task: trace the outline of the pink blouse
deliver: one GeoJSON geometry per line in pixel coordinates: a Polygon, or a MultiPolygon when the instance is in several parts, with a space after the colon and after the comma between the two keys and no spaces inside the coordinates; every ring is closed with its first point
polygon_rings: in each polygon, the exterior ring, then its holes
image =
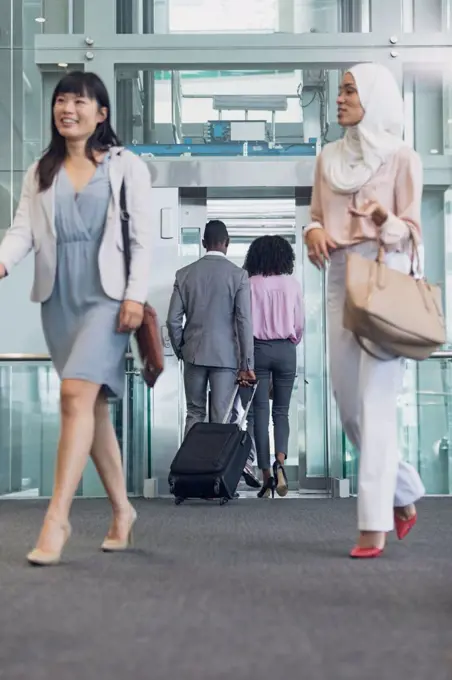
{"type": "Polygon", "coordinates": [[[250,277],[253,327],[253,334],[256,339],[265,340],[288,339],[297,345],[301,340],[304,327],[304,312],[301,286],[294,276],[286,275],[277,275],[265,277],[260,275],[250,277]]]}
{"type": "Polygon", "coordinates": [[[322,172],[322,153],[317,160],[311,203],[311,223],[307,228],[323,227],[338,246],[346,246],[369,240],[376,240],[376,228],[371,219],[351,216],[348,210],[350,204],[358,208],[369,199],[376,200],[390,212],[388,218],[382,227],[384,241],[389,244],[399,241],[401,236],[407,233],[407,225],[411,226],[418,234],[421,241],[421,204],[423,185],[423,175],[420,157],[411,147],[402,147],[385,163],[384,163],[371,180],[353,195],[335,193],[327,183],[322,172]]]}

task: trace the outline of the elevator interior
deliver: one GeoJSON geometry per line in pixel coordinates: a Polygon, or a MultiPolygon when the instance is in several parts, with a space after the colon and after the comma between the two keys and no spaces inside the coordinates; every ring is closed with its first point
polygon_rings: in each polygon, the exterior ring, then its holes
{"type": "Polygon", "coordinates": [[[320,492],[329,490],[329,480],[335,473],[335,460],[341,448],[331,401],[326,355],[324,276],[309,264],[302,242],[302,227],[308,222],[308,209],[315,158],[255,159],[254,158],[207,158],[147,159],[153,182],[152,209],[153,256],[150,301],[156,308],[161,325],[165,351],[165,370],[152,393],[151,414],[151,443],[149,480],[145,486],[145,495],[166,495],[168,491],[168,469],[182,438],[185,407],[181,365],[173,354],[168,338],[165,323],[176,270],[203,256],[201,241],[204,227],[208,219],[217,218],[226,222],[231,238],[228,257],[241,267],[252,239],[263,234],[279,234],[288,239],[296,253],[296,274],[303,287],[305,299],[305,336],[298,349],[297,374],[290,412],[290,442],[287,469],[291,489],[320,492]]]}

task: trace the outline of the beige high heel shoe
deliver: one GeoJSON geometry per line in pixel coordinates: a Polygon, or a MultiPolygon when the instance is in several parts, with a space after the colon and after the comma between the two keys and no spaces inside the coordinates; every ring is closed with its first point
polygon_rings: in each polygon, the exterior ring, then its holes
{"type": "Polygon", "coordinates": [[[129,526],[126,538],[122,540],[120,539],[112,539],[107,536],[101,546],[101,550],[104,552],[121,552],[125,551],[133,546],[133,527],[137,519],[137,514],[134,508],[131,508],[129,523],[129,526]]]}
{"type": "MultiPolygon", "coordinates": [[[[38,548],[36,548],[29,553],[26,557],[27,561],[32,565],[37,566],[54,566],[60,563],[63,550],[72,533],[71,525],[68,523],[60,526],[64,533],[64,541],[59,551],[54,552],[44,551],[38,548]]],[[[56,522],[58,521],[51,518],[49,518],[45,521],[52,521],[56,522]]]]}

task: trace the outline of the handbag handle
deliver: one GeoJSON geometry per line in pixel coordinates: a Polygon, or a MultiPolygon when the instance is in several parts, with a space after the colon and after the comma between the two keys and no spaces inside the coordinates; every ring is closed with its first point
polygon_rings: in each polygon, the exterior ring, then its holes
{"type": "Polygon", "coordinates": [[[126,282],[128,281],[130,274],[131,251],[130,246],[130,241],[129,224],[130,216],[127,210],[126,191],[125,181],[123,180],[120,191],[120,215],[123,247],[126,282]]]}
{"type": "MultiPolygon", "coordinates": [[[[418,270],[420,267],[420,257],[416,239],[414,235],[414,231],[413,226],[406,222],[405,223],[409,231],[409,241],[411,245],[410,270],[409,275],[413,277],[415,273],[415,269],[414,262],[416,258],[418,270]]],[[[385,247],[383,242],[379,236],[378,240],[379,246],[375,262],[376,261],[379,266],[385,263],[385,247]]],[[[379,283],[380,287],[384,287],[384,281],[380,286],[380,278],[379,283]]]]}

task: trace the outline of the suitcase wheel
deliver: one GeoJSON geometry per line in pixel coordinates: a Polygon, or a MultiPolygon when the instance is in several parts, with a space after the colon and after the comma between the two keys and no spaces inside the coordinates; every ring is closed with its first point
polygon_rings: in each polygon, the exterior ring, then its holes
{"type": "Polygon", "coordinates": [[[220,502],[220,506],[222,506],[228,503],[229,501],[229,499],[225,497],[224,497],[222,498],[221,498],[220,502]]]}
{"type": "Polygon", "coordinates": [[[184,498],[180,497],[176,497],[175,500],[175,504],[178,505],[182,504],[184,502],[184,498]]]}

